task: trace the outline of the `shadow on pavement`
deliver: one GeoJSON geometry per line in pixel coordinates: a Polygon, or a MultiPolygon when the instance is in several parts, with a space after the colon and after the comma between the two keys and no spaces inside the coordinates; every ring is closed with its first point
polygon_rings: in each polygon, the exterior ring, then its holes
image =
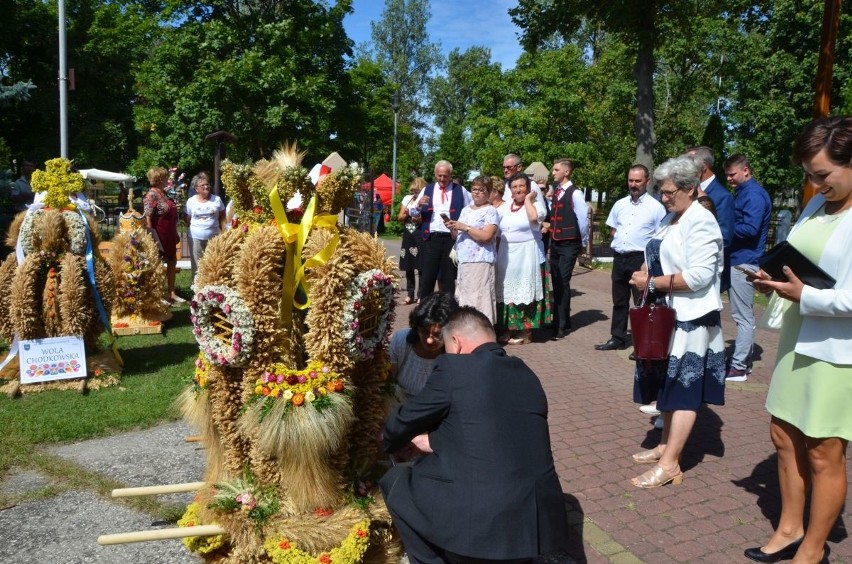
{"type": "MultiPolygon", "coordinates": [[[[757,504],[765,518],[771,523],[773,530],[778,526],[781,510],[781,501],[777,470],[777,454],[772,454],[756,465],[748,477],[737,480],[731,480],[732,483],[757,497],[757,504]]],[[[835,523],[828,537],[829,542],[838,543],[849,537],[843,518],[843,510],[835,523]]],[[[810,507],[810,495],[808,497],[804,511],[806,530],[810,507]]]]}

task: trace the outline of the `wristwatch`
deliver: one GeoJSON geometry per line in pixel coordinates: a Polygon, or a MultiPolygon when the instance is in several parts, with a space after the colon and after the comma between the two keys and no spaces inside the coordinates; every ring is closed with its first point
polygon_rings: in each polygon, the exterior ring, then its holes
{"type": "Polygon", "coordinates": [[[648,280],[648,286],[649,292],[655,292],[656,288],[655,277],[651,276],[648,280]]]}

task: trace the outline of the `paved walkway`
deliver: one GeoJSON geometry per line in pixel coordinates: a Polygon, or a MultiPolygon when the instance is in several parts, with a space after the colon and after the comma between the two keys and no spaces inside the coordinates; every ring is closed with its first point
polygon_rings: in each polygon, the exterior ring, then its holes
{"type": "MultiPolygon", "coordinates": [[[[508,352],[525,360],[540,377],[549,399],[552,446],[576,535],[571,555],[579,562],[749,562],[742,555],[744,548],[762,545],[770,536],[780,512],[775,453],[768,436],[769,414],[763,409],[778,342],[777,333],[757,330],[755,370],[746,383],[730,383],[726,390],[726,406],[703,407],[683,455],[684,484],[647,490],[632,487],[629,479],[650,468],[631,462],[630,454],[657,445],[660,434],[632,400],[633,363],[627,358],[631,350],[604,352],[594,350],[594,345],[609,339],[611,304],[609,272],[577,268],[573,279],[572,322],[575,331],[560,341],[539,340],[524,346],[508,347],[508,352]]],[[[847,504],[829,539],[832,562],[852,562],[852,541],[847,539],[846,522],[852,520],[852,496],[847,496],[847,504]]],[[[731,347],[735,330],[727,306],[722,315],[724,334],[731,347]]],[[[405,321],[411,305],[399,308],[398,320],[405,321]]]]}

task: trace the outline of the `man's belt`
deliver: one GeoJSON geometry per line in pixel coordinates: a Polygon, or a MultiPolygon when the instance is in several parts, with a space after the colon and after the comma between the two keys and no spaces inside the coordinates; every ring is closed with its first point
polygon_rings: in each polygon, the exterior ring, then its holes
{"type": "Polygon", "coordinates": [[[640,255],[644,255],[644,251],[638,251],[620,252],[614,251],[613,254],[614,256],[627,258],[636,256],[640,255]]]}

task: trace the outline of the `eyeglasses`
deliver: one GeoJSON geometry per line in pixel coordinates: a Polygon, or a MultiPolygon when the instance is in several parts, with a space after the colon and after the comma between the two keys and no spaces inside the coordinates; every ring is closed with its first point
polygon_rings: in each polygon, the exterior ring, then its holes
{"type": "Polygon", "coordinates": [[[512,169],[520,166],[520,163],[515,163],[517,164],[507,165],[503,165],[502,169],[505,170],[510,170],[512,169]]]}
{"type": "Polygon", "coordinates": [[[422,342],[426,342],[430,338],[436,342],[443,342],[443,338],[442,333],[440,328],[428,328],[420,327],[422,328],[417,328],[417,332],[422,342]]]}
{"type": "Polygon", "coordinates": [[[662,190],[658,193],[660,193],[661,198],[664,197],[668,199],[672,198],[675,194],[681,190],[682,189],[678,188],[677,189],[670,191],[664,191],[662,190]]]}

